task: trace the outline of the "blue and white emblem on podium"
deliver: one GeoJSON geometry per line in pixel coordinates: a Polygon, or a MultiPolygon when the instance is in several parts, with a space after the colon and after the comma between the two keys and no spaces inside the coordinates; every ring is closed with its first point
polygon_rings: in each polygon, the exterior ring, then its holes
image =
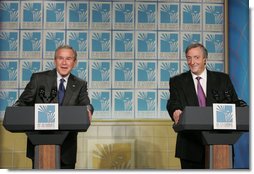
{"type": "Polygon", "coordinates": [[[43,103],[41,104],[35,104],[35,120],[34,129],[37,130],[58,130],[58,104],[54,104],[50,103],[46,104],[47,103],[43,103]]]}

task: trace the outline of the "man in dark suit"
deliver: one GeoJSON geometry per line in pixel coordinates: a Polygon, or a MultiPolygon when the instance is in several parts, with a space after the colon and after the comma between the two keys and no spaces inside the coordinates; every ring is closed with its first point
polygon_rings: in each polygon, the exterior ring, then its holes
{"type": "MultiPolygon", "coordinates": [[[[76,66],[77,60],[77,54],[75,50],[71,47],[67,45],[63,45],[56,49],[54,59],[55,69],[47,71],[32,74],[30,81],[25,88],[23,92],[15,104],[15,106],[34,106],[35,103],[59,103],[59,105],[72,106],[77,105],[87,107],[87,109],[90,122],[92,118],[93,108],[88,97],[87,86],[87,82],[71,74],[71,70],[76,66]],[[60,79],[64,79],[63,82],[64,97],[61,103],[58,98],[59,94],[54,98],[48,100],[48,97],[44,97],[41,95],[41,91],[45,92],[45,96],[50,96],[53,89],[57,89],[59,91],[60,79]]],[[[69,132],[66,138],[61,147],[61,169],[73,169],[75,168],[77,148],[77,132],[69,132]]],[[[34,166],[34,147],[28,138],[27,145],[27,157],[31,158],[33,162],[33,168],[34,166]]]]}
{"type": "MultiPolygon", "coordinates": [[[[190,71],[185,72],[170,79],[170,99],[168,100],[167,107],[170,116],[174,122],[174,124],[177,124],[181,116],[182,111],[186,106],[212,106],[213,103],[224,102],[233,102],[238,100],[237,95],[230,79],[228,75],[224,73],[210,71],[206,69],[206,63],[208,56],[207,49],[203,45],[198,43],[194,43],[187,47],[185,53],[187,61],[190,71]],[[203,105],[199,100],[197,95],[198,91],[197,87],[198,81],[195,77],[200,77],[200,82],[205,96],[205,100],[203,105]]],[[[185,133],[179,132],[177,136],[175,157],[181,158],[180,159],[182,169],[201,169],[205,168],[205,147],[202,143],[201,134],[197,132],[185,133]]]]}

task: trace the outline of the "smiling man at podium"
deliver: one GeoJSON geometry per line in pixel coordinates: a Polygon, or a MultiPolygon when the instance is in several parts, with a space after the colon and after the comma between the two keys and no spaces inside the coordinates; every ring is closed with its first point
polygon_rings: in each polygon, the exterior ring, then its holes
{"type": "MultiPolygon", "coordinates": [[[[186,106],[198,106],[203,107],[208,106],[212,106],[213,103],[233,103],[234,101],[238,101],[238,98],[229,76],[227,74],[219,72],[214,72],[207,69],[206,66],[208,55],[207,49],[200,43],[193,43],[186,48],[185,54],[188,66],[190,70],[181,74],[171,78],[169,83],[170,87],[170,97],[167,104],[167,109],[172,120],[177,124],[182,112],[186,106]]],[[[181,166],[182,169],[205,169],[205,146],[202,142],[201,132],[178,132],[176,144],[176,149],[175,156],[180,158],[181,166]]]]}
{"type": "MultiPolygon", "coordinates": [[[[35,103],[57,103],[64,106],[86,106],[88,111],[89,120],[91,121],[93,110],[90,100],[88,96],[87,87],[87,82],[71,74],[71,70],[76,66],[77,62],[77,54],[75,50],[71,47],[67,45],[59,46],[55,51],[54,59],[55,69],[47,71],[32,74],[30,81],[25,88],[23,92],[15,104],[15,106],[34,106],[35,103]]],[[[75,168],[77,148],[77,132],[69,132],[61,147],[60,153],[61,159],[60,167],[63,169],[73,169],[75,168]]],[[[31,158],[33,162],[33,169],[34,167],[34,146],[28,139],[27,144],[27,157],[31,158]]]]}

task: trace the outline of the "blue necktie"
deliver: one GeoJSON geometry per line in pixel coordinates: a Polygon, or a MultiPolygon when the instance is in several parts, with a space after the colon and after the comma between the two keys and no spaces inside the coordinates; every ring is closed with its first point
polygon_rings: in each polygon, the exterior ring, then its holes
{"type": "Polygon", "coordinates": [[[201,85],[200,82],[201,77],[196,77],[197,81],[197,92],[199,104],[200,107],[205,107],[206,105],[206,99],[205,94],[201,85]]]}
{"type": "Polygon", "coordinates": [[[62,104],[65,92],[65,89],[64,84],[65,80],[63,79],[64,78],[60,79],[60,81],[58,93],[58,102],[61,106],[62,104]]]}

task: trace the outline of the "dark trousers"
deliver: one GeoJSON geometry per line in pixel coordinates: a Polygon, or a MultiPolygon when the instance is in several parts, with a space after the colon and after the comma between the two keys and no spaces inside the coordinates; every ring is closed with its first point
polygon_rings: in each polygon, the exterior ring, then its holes
{"type": "Polygon", "coordinates": [[[181,168],[184,169],[205,169],[205,160],[200,162],[196,162],[182,159],[180,159],[181,164],[181,168]]]}

